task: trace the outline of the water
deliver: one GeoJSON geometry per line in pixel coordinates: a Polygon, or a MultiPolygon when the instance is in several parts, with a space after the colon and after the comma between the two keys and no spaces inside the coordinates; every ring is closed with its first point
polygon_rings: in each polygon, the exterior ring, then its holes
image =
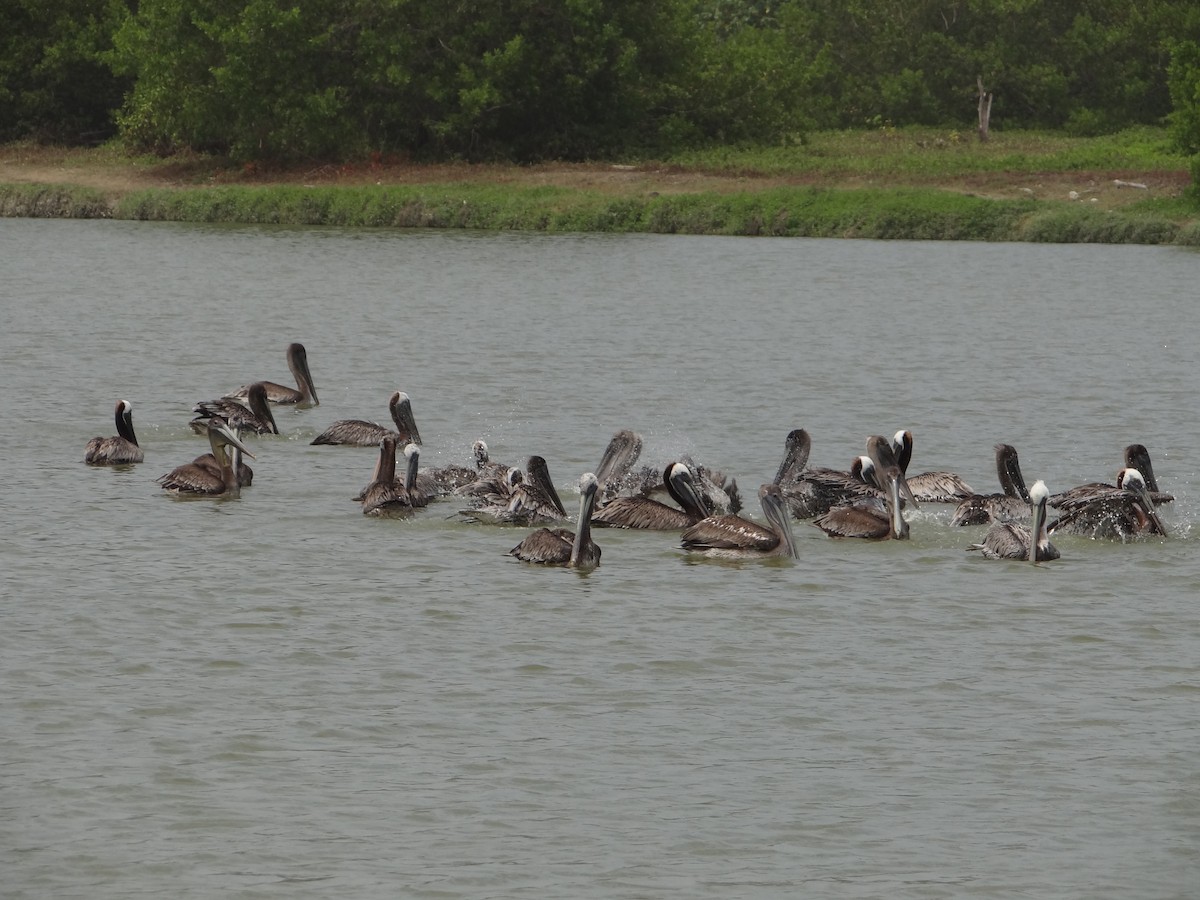
{"type": "Polygon", "coordinates": [[[635,236],[558,236],[223,228],[131,223],[0,220],[0,367],[7,448],[0,553],[0,857],[6,897],[972,897],[1185,898],[1200,892],[1200,557],[1196,535],[1196,255],[1176,248],[891,243],[635,236]],[[755,515],[754,487],[773,476],[791,427],[811,431],[814,464],[845,467],[870,433],[915,430],[914,470],[952,468],[982,490],[996,490],[991,445],[1016,444],[1026,476],[1058,488],[1114,476],[1126,442],[1147,443],[1162,486],[1179,498],[1165,513],[1172,539],[1124,545],[1058,537],[1063,560],[1042,566],[986,562],[963,550],[981,531],[949,528],[947,507],[916,512],[909,543],[836,542],[800,522],[796,562],[717,563],[686,558],[674,535],[599,531],[604,563],[592,574],[529,568],[504,555],[525,531],[466,525],[442,502],[407,521],[367,521],[350,498],[369,480],[375,450],[308,445],[335,418],[387,419],[386,398],[398,388],[412,395],[427,464],[466,461],[477,437],[506,462],[543,454],[567,504],[616,428],[640,430],[649,462],[683,453],[736,474],[755,515]],[[202,451],[186,425],[192,404],[257,378],[289,381],[282,351],[294,339],[306,344],[321,406],[276,412],[284,436],[254,440],[256,481],[238,500],[168,498],[153,479],[202,451]],[[147,462],[123,471],[82,465],[86,439],[113,433],[112,405],[128,398],[147,462]]]}

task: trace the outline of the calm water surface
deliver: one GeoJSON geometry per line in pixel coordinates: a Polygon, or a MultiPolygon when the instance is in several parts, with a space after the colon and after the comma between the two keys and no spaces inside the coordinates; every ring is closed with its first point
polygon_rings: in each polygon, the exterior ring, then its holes
{"type": "Polygon", "coordinates": [[[1177,248],[943,244],[221,228],[130,223],[0,220],[0,375],[6,444],[0,618],[0,862],[4,897],[485,897],[1190,898],[1200,893],[1200,568],[1197,388],[1200,258],[1177,248]],[[389,393],[411,394],[428,465],[465,460],[478,437],[506,462],[543,454],[567,503],[616,428],[639,429],[652,463],[683,453],[736,474],[747,498],[774,473],[790,428],[810,430],[814,464],[845,467],[871,433],[916,432],[915,470],[953,468],[981,490],[995,490],[992,444],[1015,443],[1026,474],[1057,488],[1114,477],[1125,443],[1147,443],[1162,485],[1179,499],[1165,512],[1171,539],[1123,545],[1060,537],[1063,560],[1042,566],[987,562],[963,551],[982,531],[948,527],[948,507],[916,511],[909,543],[835,542],[797,522],[798,561],[727,564],[687,559],[673,534],[599,532],[604,564],[591,574],[529,568],[504,555],[525,531],[463,524],[445,501],[404,522],[366,520],[350,499],[370,478],[375,450],[308,445],[335,418],[386,419],[389,393]],[[257,378],[288,381],[283,349],[293,339],[305,343],[322,405],[277,413],[284,436],[254,441],[256,481],[239,499],[186,501],[165,496],[154,479],[203,450],[186,426],[192,404],[257,378]],[[87,438],[112,434],[115,399],[130,399],[147,462],[122,471],[82,465],[87,438]]]}

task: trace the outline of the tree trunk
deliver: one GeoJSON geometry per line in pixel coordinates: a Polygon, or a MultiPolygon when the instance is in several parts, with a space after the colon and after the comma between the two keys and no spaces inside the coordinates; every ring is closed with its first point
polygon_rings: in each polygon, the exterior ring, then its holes
{"type": "Polygon", "coordinates": [[[980,142],[988,141],[991,108],[993,95],[985,91],[981,76],[977,76],[978,96],[978,116],[979,120],[978,133],[980,142]]]}

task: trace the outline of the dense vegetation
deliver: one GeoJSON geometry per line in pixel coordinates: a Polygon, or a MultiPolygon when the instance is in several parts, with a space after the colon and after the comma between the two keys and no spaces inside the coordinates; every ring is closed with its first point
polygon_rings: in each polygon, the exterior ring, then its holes
{"type": "Polygon", "coordinates": [[[9,0],[0,6],[0,140],[97,141],[117,133],[128,147],[164,153],[187,149],[224,154],[236,160],[341,159],[379,157],[531,160],[592,158],[737,143],[781,146],[801,141],[814,129],[921,124],[973,129],[978,79],[994,95],[993,128],[1056,128],[1082,135],[1112,132],[1132,125],[1169,123],[1179,147],[1200,153],[1200,5],[1191,0],[692,0],[508,0],[487,4],[437,0],[313,0],[292,4],[268,0],[9,0]]]}

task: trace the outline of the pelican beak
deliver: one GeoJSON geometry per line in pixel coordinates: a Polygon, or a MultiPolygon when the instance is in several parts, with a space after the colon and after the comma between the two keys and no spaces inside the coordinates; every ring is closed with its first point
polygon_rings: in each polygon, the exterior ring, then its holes
{"type": "MultiPolygon", "coordinates": [[[[907,490],[907,486],[903,475],[898,466],[890,466],[886,474],[890,498],[890,513],[892,520],[893,539],[905,539],[909,533],[909,526],[902,514],[900,499],[902,488],[907,490]]],[[[907,495],[911,497],[910,490],[907,495]]]]}
{"type": "Polygon", "coordinates": [[[224,439],[226,444],[235,447],[251,459],[255,459],[256,457],[229,426],[222,420],[210,420],[212,429],[218,432],[224,439]]]}
{"type": "MultiPolygon", "coordinates": [[[[877,470],[878,476],[884,479],[885,483],[893,477],[893,468],[898,481],[898,493],[904,497],[915,509],[919,509],[919,505],[908,484],[904,474],[898,463],[890,442],[882,436],[873,436],[867,440],[868,456],[875,465],[877,470]]],[[[898,499],[895,507],[899,508],[898,499]]]]}
{"type": "Polygon", "coordinates": [[[1033,506],[1032,515],[1030,545],[1028,558],[1031,563],[1037,563],[1037,551],[1042,539],[1042,533],[1046,523],[1046,499],[1042,500],[1033,506]]]}
{"type": "Polygon", "coordinates": [[[1147,518],[1153,527],[1155,533],[1165,537],[1167,536],[1167,531],[1161,519],[1158,515],[1148,491],[1146,487],[1142,485],[1137,485],[1137,493],[1140,503],[1147,518]]]}

